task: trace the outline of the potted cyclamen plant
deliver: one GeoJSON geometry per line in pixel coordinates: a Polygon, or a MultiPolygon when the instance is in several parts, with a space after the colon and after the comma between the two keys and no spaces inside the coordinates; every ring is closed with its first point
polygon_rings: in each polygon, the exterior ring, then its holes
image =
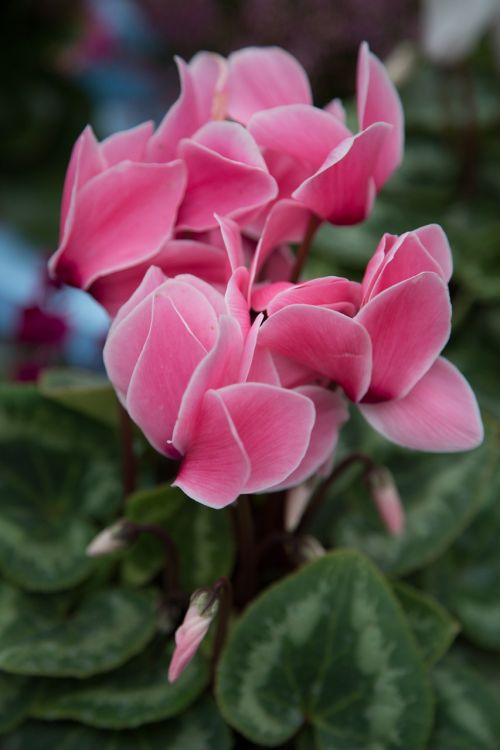
{"type": "MultiPolygon", "coordinates": [[[[405,533],[404,504],[389,470],[359,446],[335,459],[335,449],[352,403],[376,432],[399,446],[426,452],[465,451],[480,445],[484,433],[475,397],[463,376],[441,353],[449,338],[451,311],[448,286],[453,267],[448,240],[439,225],[427,225],[396,236],[384,233],[360,281],[331,276],[300,281],[313,237],[321,223],[358,224],[369,215],[377,194],[403,159],[403,116],[399,97],[380,61],[362,44],[357,66],[357,133],[349,130],[338,98],[322,109],[314,106],[307,76],[295,58],[279,48],[246,48],[226,58],[202,51],[188,63],[178,59],[181,93],[156,130],[150,122],[98,142],[88,126],[74,147],[64,184],[60,244],[49,264],[53,278],[85,289],[107,309],[112,321],[104,348],[104,365],[123,409],[159,454],[169,485],[154,489],[151,472],[134,477],[136,442],[127,416],[121,420],[126,454],[126,492],[139,488],[126,502],[125,516],[99,534],[87,550],[91,556],[141,549],[134,559],[136,583],[155,582],[164,561],[165,573],[146,642],[156,637],[154,692],[135,709],[105,703],[112,662],[100,669],[101,701],[97,710],[95,688],[69,685],[37,708],[40,718],[74,719],[106,729],[135,728],[147,747],[217,748],[270,746],[348,750],[415,750],[426,747],[433,722],[426,642],[415,623],[426,616],[441,640],[433,659],[448,646],[455,629],[436,604],[402,586],[396,590],[361,552],[346,548],[328,552],[316,537],[333,484],[358,464],[386,529],[386,544],[399,544],[405,533]],[[210,581],[204,579],[204,556],[210,544],[225,561],[210,581]],[[203,540],[195,529],[198,507],[208,530],[203,540]],[[198,551],[200,571],[189,569],[198,551]],[[214,526],[228,523],[220,537],[214,526]]],[[[69,677],[95,675],[98,669],[67,671],[69,677]]]]}

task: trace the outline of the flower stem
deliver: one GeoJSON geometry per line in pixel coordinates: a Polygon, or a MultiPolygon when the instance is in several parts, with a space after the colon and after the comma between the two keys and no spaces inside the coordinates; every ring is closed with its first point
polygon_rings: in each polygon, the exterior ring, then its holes
{"type": "Polygon", "coordinates": [[[365,467],[365,476],[377,466],[371,457],[363,453],[353,453],[348,456],[339,463],[332,472],[320,485],[311,499],[299,523],[296,528],[295,534],[299,535],[304,533],[310,523],[321,507],[325,499],[327,492],[331,487],[350,466],[356,463],[362,463],[365,467]]]}
{"type": "Polygon", "coordinates": [[[235,530],[238,554],[238,566],[236,578],[235,597],[239,605],[244,606],[252,597],[255,591],[256,585],[257,556],[256,551],[254,523],[253,514],[249,496],[241,495],[233,507],[235,530]]]}
{"type": "Polygon", "coordinates": [[[298,250],[296,259],[291,276],[291,281],[295,283],[298,281],[309,252],[312,240],[317,230],[321,223],[321,220],[313,214],[310,218],[301,244],[298,250]]]}
{"type": "Polygon", "coordinates": [[[221,577],[215,583],[212,589],[214,596],[219,596],[219,609],[217,617],[216,629],[211,660],[211,676],[213,682],[218,661],[226,640],[227,633],[232,605],[232,587],[229,579],[225,577],[221,577]]]}

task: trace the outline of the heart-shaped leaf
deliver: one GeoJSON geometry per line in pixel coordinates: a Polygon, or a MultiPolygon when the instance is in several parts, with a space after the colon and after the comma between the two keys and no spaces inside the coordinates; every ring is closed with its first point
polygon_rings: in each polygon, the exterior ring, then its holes
{"type": "Polygon", "coordinates": [[[431,739],[429,750],[497,750],[500,736],[500,703],[478,673],[448,657],[434,670],[434,681],[437,699],[435,727],[431,739]]]}
{"type": "MultiPolygon", "coordinates": [[[[127,517],[136,522],[157,524],[168,530],[176,544],[179,554],[180,576],[183,588],[188,591],[209,585],[219,577],[230,573],[234,558],[234,544],[228,511],[211,509],[194,502],[179,489],[166,486],[149,491],[139,492],[128,498],[126,511],[127,517]]],[[[142,585],[159,572],[165,563],[165,555],[160,542],[149,535],[143,535],[134,545],[124,558],[123,568],[124,582],[135,585],[142,585]]]]}
{"type": "Polygon", "coordinates": [[[63,748],[70,750],[205,750],[230,750],[232,744],[230,732],[220,717],[211,699],[206,697],[182,714],[168,721],[131,731],[114,731],[98,730],[75,723],[59,722],[30,721],[3,739],[2,750],[59,750],[63,748]]]}
{"type": "Polygon", "coordinates": [[[98,728],[113,729],[127,729],[168,718],[180,713],[197,698],[207,685],[209,675],[206,661],[198,654],[175,683],[170,684],[167,679],[167,670],[173,648],[173,642],[165,649],[163,639],[149,648],[117,670],[86,680],[52,680],[43,685],[31,715],[44,719],[72,719],[98,728]]]}
{"type": "Polygon", "coordinates": [[[21,722],[30,710],[34,695],[34,686],[28,678],[16,675],[0,672],[0,733],[6,732],[14,727],[21,722]]]}
{"type": "Polygon", "coordinates": [[[37,382],[40,391],[45,397],[53,400],[71,409],[91,417],[110,426],[117,427],[119,419],[119,405],[114,391],[108,380],[94,372],[69,368],[46,368],[37,382]]]}
{"type": "Polygon", "coordinates": [[[62,608],[60,599],[56,599],[56,606],[52,607],[50,598],[25,594],[4,584],[0,588],[0,669],[17,674],[32,675],[85,677],[110,670],[122,664],[142,649],[152,637],[155,629],[156,595],[148,590],[113,589],[92,593],[80,603],[74,611],[62,608]]]}
{"type": "Polygon", "coordinates": [[[403,608],[404,612],[413,632],[423,658],[429,666],[440,659],[445,654],[459,631],[459,624],[433,599],[417,589],[404,583],[398,582],[393,585],[393,590],[403,608]]]}
{"type": "Polygon", "coordinates": [[[383,579],[364,557],[350,551],[340,551],[327,555],[273,586],[250,605],[234,628],[219,665],[216,693],[221,712],[228,722],[253,742],[274,747],[288,740],[306,723],[312,726],[317,748],[332,750],[365,750],[369,747],[387,750],[422,750],[431,724],[431,697],[423,664],[404,616],[383,579]]]}

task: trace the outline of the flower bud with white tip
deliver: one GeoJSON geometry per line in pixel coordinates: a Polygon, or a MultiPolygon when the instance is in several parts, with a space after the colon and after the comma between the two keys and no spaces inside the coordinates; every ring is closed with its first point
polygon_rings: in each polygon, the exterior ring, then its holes
{"type": "Polygon", "coordinates": [[[87,556],[94,557],[104,556],[126,548],[134,541],[136,537],[135,530],[132,524],[125,519],[121,519],[111,526],[106,528],[102,531],[91,541],[86,550],[87,556]]]}
{"type": "Polygon", "coordinates": [[[168,669],[168,679],[171,684],[176,681],[194,657],[198,649],[219,609],[219,600],[214,596],[214,591],[198,590],[191,595],[189,607],[182,623],[175,633],[175,640],[176,646],[168,669]]]}
{"type": "Polygon", "coordinates": [[[305,563],[312,562],[324,556],[327,553],[325,549],[318,539],[310,535],[304,535],[297,539],[295,554],[300,563],[305,563]]]}

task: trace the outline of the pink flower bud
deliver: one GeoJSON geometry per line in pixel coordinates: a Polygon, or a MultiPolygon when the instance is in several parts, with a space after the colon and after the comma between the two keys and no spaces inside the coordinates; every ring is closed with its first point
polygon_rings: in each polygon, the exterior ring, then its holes
{"type": "Polygon", "coordinates": [[[399,493],[392,476],[388,469],[384,467],[380,467],[370,472],[368,476],[368,481],[372,495],[374,501],[380,516],[390,534],[394,536],[400,536],[404,532],[405,520],[404,512],[399,493]]]}
{"type": "Polygon", "coordinates": [[[176,646],[170,664],[168,672],[168,679],[171,684],[176,681],[194,657],[201,642],[207,633],[211,623],[218,611],[219,603],[216,598],[211,604],[213,593],[200,590],[193,593],[183,622],[175,633],[176,646]]]}

